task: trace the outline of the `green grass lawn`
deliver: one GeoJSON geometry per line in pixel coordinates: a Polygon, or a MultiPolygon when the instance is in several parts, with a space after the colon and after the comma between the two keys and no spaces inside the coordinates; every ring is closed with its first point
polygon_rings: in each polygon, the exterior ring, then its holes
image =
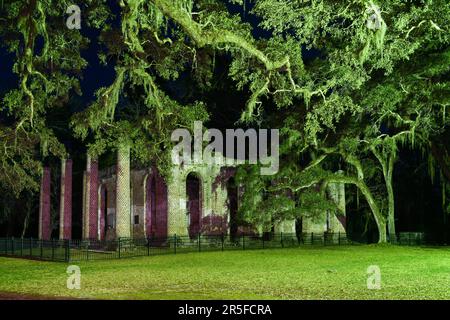
{"type": "Polygon", "coordinates": [[[81,269],[81,290],[69,290],[66,286],[67,277],[66,270],[68,264],[63,263],[32,261],[0,257],[0,292],[52,296],[111,299],[331,299],[450,299],[450,248],[430,248],[369,245],[371,246],[307,247],[284,249],[195,253],[76,263],[81,269]],[[367,290],[367,268],[371,265],[378,265],[381,270],[381,290],[367,290]]]}

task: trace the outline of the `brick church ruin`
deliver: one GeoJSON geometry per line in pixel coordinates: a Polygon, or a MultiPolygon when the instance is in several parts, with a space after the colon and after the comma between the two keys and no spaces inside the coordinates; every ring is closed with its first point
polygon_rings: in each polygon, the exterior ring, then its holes
{"type": "MultiPolygon", "coordinates": [[[[140,169],[131,169],[128,161],[118,160],[117,165],[101,170],[97,160],[88,156],[83,178],[82,229],[82,240],[109,240],[121,238],[138,238],[155,237],[162,238],[174,235],[189,236],[216,234],[236,235],[243,234],[261,234],[261,229],[256,226],[241,226],[237,224],[236,218],[243,186],[235,187],[234,176],[236,171],[234,167],[207,164],[173,165],[170,181],[165,181],[156,168],[140,169]],[[129,194],[123,184],[129,184],[129,194]]],[[[323,212],[318,219],[303,217],[300,223],[293,220],[284,221],[275,224],[273,231],[277,233],[294,234],[300,229],[302,233],[345,233],[345,189],[343,184],[329,184],[327,194],[334,200],[338,208],[337,212],[323,212]]],[[[72,239],[72,160],[62,160],[61,170],[59,214],[59,239],[72,239]]],[[[39,239],[50,240],[52,232],[50,202],[50,191],[51,185],[50,168],[46,167],[43,172],[41,186],[39,216],[39,239]]]]}

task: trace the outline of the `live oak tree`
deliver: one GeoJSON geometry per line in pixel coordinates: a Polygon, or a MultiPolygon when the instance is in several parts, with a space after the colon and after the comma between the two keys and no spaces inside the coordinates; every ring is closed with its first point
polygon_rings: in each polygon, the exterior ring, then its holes
{"type": "MultiPolygon", "coordinates": [[[[204,93],[212,90],[216,56],[224,56],[230,61],[228,77],[235,82],[235,90],[249,97],[241,111],[240,124],[277,127],[282,131],[280,173],[274,177],[256,176],[253,169],[241,171],[240,178],[247,182],[241,208],[244,219],[268,227],[276,221],[328,209],[334,206],[325,196],[326,184],[340,182],[356,186],[368,203],[379,230],[379,242],[386,242],[386,221],[393,232],[394,209],[393,170],[399,146],[405,143],[429,153],[448,127],[448,83],[444,75],[448,72],[448,18],[450,11],[448,1],[350,1],[315,0],[307,1],[272,0],[245,1],[241,0],[120,0],[118,11],[113,10],[102,0],[91,0],[82,9],[83,21],[93,28],[101,29],[100,41],[106,49],[98,54],[101,62],[115,66],[115,76],[110,85],[98,89],[95,100],[83,111],[73,116],[72,125],[75,136],[84,140],[92,156],[98,156],[110,150],[118,151],[120,162],[130,163],[130,157],[140,164],[156,164],[164,175],[169,176],[171,142],[170,135],[175,128],[191,127],[194,120],[207,120],[212,112],[200,96],[189,99],[178,99],[168,88],[177,85],[185,77],[204,93]],[[241,6],[240,12],[259,18],[259,26],[243,21],[243,15],[230,13],[231,6],[241,6]],[[380,172],[386,191],[379,191],[380,172]],[[383,209],[387,197],[388,211],[383,209]]],[[[65,149],[53,132],[46,116],[52,108],[63,107],[70,95],[79,91],[79,79],[86,64],[79,51],[88,41],[79,30],[70,30],[62,26],[61,14],[71,3],[65,1],[24,0],[7,2],[3,8],[0,35],[11,52],[16,54],[15,71],[19,78],[19,87],[5,95],[1,106],[9,112],[13,124],[7,134],[36,140],[45,156],[48,152],[64,158],[65,149]]],[[[447,163],[448,152],[435,157],[440,164],[447,163]]],[[[21,154],[27,159],[38,159],[35,154],[21,154]]],[[[12,163],[9,151],[2,163],[12,163]]],[[[20,175],[33,175],[26,171],[20,175]]]]}
{"type": "MultiPolygon", "coordinates": [[[[6,50],[14,60],[12,71],[17,81],[16,85],[8,84],[13,88],[0,98],[0,141],[2,152],[0,152],[0,177],[1,203],[0,220],[6,220],[11,227],[16,223],[21,228],[20,235],[24,236],[33,218],[32,212],[36,212],[43,162],[52,157],[65,158],[69,155],[55,130],[63,131],[70,135],[69,128],[58,128],[59,124],[49,118],[55,113],[69,113],[68,103],[72,95],[81,94],[79,81],[88,62],[80,56],[90,41],[81,35],[79,30],[70,30],[66,26],[64,13],[72,3],[69,1],[43,0],[2,1],[0,8],[0,35],[2,50],[6,50]]],[[[104,1],[89,1],[92,6],[85,16],[84,26],[101,27],[106,19],[104,1]]],[[[8,227],[10,235],[14,232],[8,227]]]]}
{"type": "MultiPolygon", "coordinates": [[[[365,95],[363,104],[371,107],[369,113],[372,124],[367,128],[363,142],[366,144],[379,163],[385,181],[388,201],[389,234],[395,234],[394,221],[394,208],[393,171],[399,147],[408,147],[418,149],[428,156],[428,160],[431,164],[436,161],[432,151],[432,142],[445,133],[449,123],[446,107],[450,101],[449,96],[450,91],[449,84],[447,80],[450,62],[450,53],[448,45],[448,39],[442,38],[423,44],[422,49],[410,58],[408,62],[399,64],[396,69],[389,77],[375,83],[368,92],[362,91],[365,95]]],[[[434,174],[431,167],[430,176],[434,174]]]]}
{"type": "MultiPolygon", "coordinates": [[[[17,86],[4,95],[1,102],[1,122],[0,133],[3,152],[0,155],[1,166],[0,171],[0,184],[18,195],[24,190],[38,191],[38,178],[41,173],[41,160],[50,155],[63,158],[67,156],[66,149],[56,136],[51,123],[47,122],[48,115],[56,110],[66,108],[71,94],[81,94],[79,82],[82,71],[88,64],[81,56],[81,51],[87,44],[89,40],[76,29],[71,30],[65,26],[64,14],[71,3],[67,1],[45,0],[2,1],[0,8],[0,35],[2,47],[14,55],[13,71],[17,78],[17,86]]],[[[93,1],[84,25],[100,28],[106,20],[104,1],[93,1]]]]}
{"type": "Polygon", "coordinates": [[[413,1],[407,5],[400,1],[375,3],[363,1],[337,3],[333,1],[313,1],[301,2],[258,0],[253,12],[263,17],[262,25],[281,37],[294,38],[297,45],[320,52],[320,57],[303,64],[302,77],[317,89],[306,90],[291,80],[291,87],[270,90],[270,83],[266,82],[261,92],[271,96],[280,108],[287,106],[291,114],[285,119],[283,128],[287,145],[284,152],[291,158],[297,152],[299,156],[291,161],[301,160],[303,153],[312,153],[311,164],[303,166],[285,160],[277,187],[271,189],[277,192],[283,189],[295,192],[311,187],[324,190],[323,186],[331,182],[341,182],[356,185],[368,202],[379,230],[379,242],[386,242],[386,218],[389,222],[390,233],[394,233],[394,195],[392,187],[392,176],[398,145],[407,143],[424,148],[432,135],[444,130],[448,123],[445,116],[448,103],[448,84],[445,77],[448,73],[448,33],[444,17],[449,15],[449,3],[434,1],[413,1]],[[381,202],[386,195],[377,196],[368,184],[367,172],[375,165],[379,165],[385,181],[389,210],[383,213],[381,202]],[[325,162],[332,155],[338,155],[349,169],[347,174],[334,174],[317,167],[325,162]],[[303,94],[303,101],[295,101],[296,94],[303,94]],[[376,161],[365,161],[369,152],[376,161]],[[321,96],[310,99],[318,91],[321,96]]]}

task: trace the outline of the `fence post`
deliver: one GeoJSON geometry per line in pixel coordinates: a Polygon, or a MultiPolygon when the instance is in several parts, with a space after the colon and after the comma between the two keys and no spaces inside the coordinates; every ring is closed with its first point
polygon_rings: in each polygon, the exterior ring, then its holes
{"type": "Polygon", "coordinates": [[[52,262],[54,259],[54,239],[51,239],[52,254],[52,262]]]}
{"type": "Polygon", "coordinates": [[[118,248],[119,250],[118,249],[119,253],[119,260],[121,257],[121,239],[119,236],[118,241],[118,248]]]}
{"type": "Polygon", "coordinates": [[[70,262],[72,260],[71,257],[71,241],[69,238],[68,243],[68,261],[70,262]]]}
{"type": "Polygon", "coordinates": [[[178,235],[174,234],[174,254],[176,254],[177,244],[177,236],[178,235]]]}
{"type": "Polygon", "coordinates": [[[311,232],[311,245],[315,244],[314,243],[314,232],[311,232]]]}
{"type": "Polygon", "coordinates": [[[64,240],[64,245],[65,253],[64,257],[66,258],[64,260],[67,262],[69,262],[69,250],[68,241],[70,240],[64,240]]]}
{"type": "Polygon", "coordinates": [[[64,253],[64,261],[67,262],[67,240],[64,239],[63,241],[64,253]]]}
{"type": "Polygon", "coordinates": [[[281,247],[284,248],[283,235],[282,231],[280,234],[281,238],[281,247]]]}
{"type": "Polygon", "coordinates": [[[264,236],[264,232],[261,239],[262,239],[262,248],[265,249],[265,243],[264,236]]]}
{"type": "Polygon", "coordinates": [[[224,234],[222,231],[221,239],[222,251],[224,251],[224,234]]]}

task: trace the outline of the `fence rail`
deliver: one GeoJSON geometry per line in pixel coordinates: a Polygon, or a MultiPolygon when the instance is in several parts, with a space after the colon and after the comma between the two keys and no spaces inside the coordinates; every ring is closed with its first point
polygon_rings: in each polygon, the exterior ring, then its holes
{"type": "MultiPolygon", "coordinates": [[[[41,240],[30,238],[0,238],[0,255],[12,256],[43,260],[68,262],[77,261],[112,259],[119,259],[132,257],[168,254],[176,254],[188,252],[223,251],[298,247],[299,246],[326,246],[335,245],[358,244],[358,242],[348,241],[346,233],[313,233],[291,234],[281,233],[275,234],[230,236],[226,235],[215,235],[179,236],[175,235],[163,238],[145,238],[141,239],[123,238],[105,241],[95,240],[41,240]]],[[[401,233],[397,235],[391,235],[390,239],[392,243],[403,245],[421,245],[426,243],[427,238],[421,233],[401,233]]]]}

